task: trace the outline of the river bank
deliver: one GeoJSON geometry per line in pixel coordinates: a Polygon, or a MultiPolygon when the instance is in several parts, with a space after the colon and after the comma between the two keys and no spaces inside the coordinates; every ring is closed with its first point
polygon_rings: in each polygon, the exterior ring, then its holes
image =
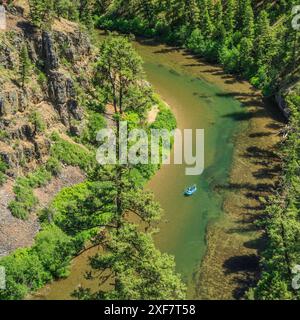
{"type": "Polygon", "coordinates": [[[219,82],[219,76],[226,81],[219,83],[229,94],[234,96],[241,102],[246,110],[246,114],[231,114],[236,120],[245,124],[243,129],[235,136],[235,146],[232,165],[228,184],[215,187],[220,191],[225,191],[226,195],[223,206],[224,215],[214,223],[208,225],[206,238],[207,250],[197,275],[197,286],[194,298],[206,300],[223,300],[242,299],[250,287],[255,285],[259,277],[260,270],[259,263],[259,252],[264,249],[265,238],[262,230],[256,225],[263,213],[262,197],[268,196],[274,192],[280,173],[281,164],[280,160],[276,155],[281,138],[280,131],[285,125],[285,119],[273,101],[263,99],[261,93],[245,81],[240,81],[229,75],[224,74],[221,68],[213,67],[207,79],[219,82]]]}
{"type": "Polygon", "coordinates": [[[206,229],[206,252],[199,268],[195,271],[193,279],[197,284],[194,292],[189,295],[195,299],[238,299],[242,298],[251,285],[255,284],[259,274],[259,251],[264,248],[264,240],[262,231],[256,226],[256,222],[264,211],[260,198],[271,194],[276,185],[280,171],[280,161],[276,156],[277,144],[281,141],[280,130],[285,124],[285,120],[276,104],[263,98],[259,90],[255,89],[246,81],[241,80],[225,73],[221,67],[208,64],[204,61],[195,59],[195,56],[185,51],[170,47],[161,50],[171,55],[174,63],[183,64],[192,75],[198,76],[202,79],[223,89],[226,97],[237,99],[243,106],[243,112],[229,113],[225,116],[231,118],[242,126],[234,137],[234,149],[229,178],[227,184],[215,185],[215,192],[225,194],[223,205],[223,214],[216,220],[211,220],[206,229]]]}
{"type": "MultiPolygon", "coordinates": [[[[274,144],[280,139],[277,135],[281,117],[271,114],[262,99],[261,95],[246,82],[238,80],[224,73],[220,67],[207,64],[185,51],[146,40],[139,40],[135,44],[137,50],[144,59],[147,77],[156,91],[171,107],[177,119],[179,129],[187,129],[204,128],[206,133],[205,172],[201,177],[186,177],[184,166],[163,166],[146,187],[152,190],[165,211],[165,215],[159,226],[160,231],[155,237],[155,241],[161,251],[173,254],[176,259],[177,268],[189,286],[189,298],[202,299],[230,299],[240,297],[243,290],[240,282],[250,277],[253,282],[258,269],[257,249],[245,244],[259,238],[261,233],[253,227],[253,223],[245,212],[253,210],[258,213],[257,198],[265,193],[265,184],[273,183],[275,173],[271,168],[268,179],[258,178],[267,162],[263,157],[269,157],[268,148],[270,140],[274,144]],[[199,184],[199,194],[188,200],[182,199],[182,191],[185,185],[190,185],[195,183],[199,184]],[[244,259],[245,270],[241,270],[239,257],[250,256],[251,259],[244,259]],[[250,160],[256,152],[258,159],[250,160]],[[228,262],[232,268],[228,273],[228,262]],[[252,273],[248,272],[250,262],[252,273]],[[239,231],[238,227],[248,231],[239,231]]],[[[80,284],[88,285],[84,279],[84,274],[87,269],[89,253],[74,259],[70,277],[47,286],[37,294],[36,299],[70,299],[70,293],[80,284]]],[[[98,285],[89,283],[90,288],[98,285]]]]}

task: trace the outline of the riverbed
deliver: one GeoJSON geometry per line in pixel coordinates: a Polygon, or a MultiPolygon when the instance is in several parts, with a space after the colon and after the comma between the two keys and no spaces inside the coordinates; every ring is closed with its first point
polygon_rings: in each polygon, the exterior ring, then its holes
{"type": "MultiPolygon", "coordinates": [[[[223,73],[219,67],[209,65],[182,50],[155,43],[149,40],[135,41],[135,47],[145,62],[144,66],[147,78],[155,90],[171,108],[176,118],[179,129],[205,129],[205,170],[201,176],[189,176],[185,174],[186,165],[164,165],[148,184],[146,188],[152,190],[157,201],[159,201],[164,211],[164,215],[159,227],[160,231],[155,237],[156,244],[161,251],[169,253],[175,256],[177,269],[188,286],[188,298],[194,298],[197,284],[197,273],[206,252],[206,233],[209,225],[216,221],[222,221],[224,214],[223,208],[226,192],[219,186],[225,186],[229,181],[232,167],[235,144],[235,140],[239,133],[247,127],[247,115],[249,111],[249,103],[246,111],[242,96],[254,91],[247,82],[239,81],[223,73]],[[183,196],[184,187],[197,183],[198,191],[193,197],[187,198],[183,196]]],[[[35,298],[42,299],[71,299],[70,295],[79,284],[92,285],[84,279],[89,253],[74,260],[70,277],[47,286],[40,291],[35,298]]],[[[93,289],[98,286],[94,282],[93,289]]]]}

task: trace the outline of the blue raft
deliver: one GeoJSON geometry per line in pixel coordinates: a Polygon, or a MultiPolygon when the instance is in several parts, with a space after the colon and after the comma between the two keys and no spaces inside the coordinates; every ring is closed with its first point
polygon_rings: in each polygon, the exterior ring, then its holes
{"type": "Polygon", "coordinates": [[[197,186],[195,185],[192,186],[187,188],[184,193],[185,196],[190,196],[194,194],[197,190],[197,186]]]}

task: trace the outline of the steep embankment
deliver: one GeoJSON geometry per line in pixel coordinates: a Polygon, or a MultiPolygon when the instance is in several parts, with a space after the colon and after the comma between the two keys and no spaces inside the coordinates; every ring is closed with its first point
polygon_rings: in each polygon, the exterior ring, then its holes
{"type": "MultiPolygon", "coordinates": [[[[6,255],[17,248],[31,245],[34,237],[40,228],[36,213],[40,205],[33,206],[28,209],[28,218],[24,220],[17,216],[18,210],[11,212],[10,204],[15,198],[15,186],[17,177],[28,175],[49,162],[52,158],[51,149],[53,145],[51,134],[54,130],[62,135],[80,136],[83,132],[87,116],[82,103],[90,88],[89,78],[90,63],[93,59],[92,47],[88,39],[79,29],[77,25],[63,19],[57,20],[54,24],[52,32],[43,32],[33,28],[17,10],[18,15],[9,13],[7,17],[7,30],[0,32],[0,160],[5,164],[5,173],[0,190],[0,255],[6,255]]],[[[84,175],[79,168],[69,167],[64,161],[62,170],[47,187],[40,188],[34,194],[38,202],[45,205],[60,189],[83,181],[84,175]]]]}

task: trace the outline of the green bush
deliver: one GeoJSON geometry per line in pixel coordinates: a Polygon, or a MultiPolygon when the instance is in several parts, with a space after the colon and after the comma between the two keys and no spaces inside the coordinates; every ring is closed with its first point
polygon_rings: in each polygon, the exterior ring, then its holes
{"type": "Polygon", "coordinates": [[[81,139],[83,143],[86,143],[91,144],[95,146],[97,145],[97,141],[96,139],[98,131],[106,127],[106,122],[104,118],[101,114],[94,112],[90,112],[86,129],[81,139]]]}
{"type": "Polygon", "coordinates": [[[111,221],[114,205],[113,201],[114,193],[110,182],[85,182],[71,187],[65,188],[57,195],[53,201],[52,206],[54,210],[54,223],[60,227],[65,232],[69,235],[74,236],[82,231],[88,230],[111,221]]]}
{"type": "MultiPolygon", "coordinates": [[[[95,19],[95,23],[96,27],[101,28],[106,30],[110,30],[119,31],[123,33],[133,33],[137,35],[149,37],[151,37],[155,36],[157,32],[155,28],[149,28],[148,23],[144,20],[139,17],[136,17],[132,19],[116,18],[117,17],[112,18],[103,16],[101,17],[96,17],[95,19]]],[[[158,29],[161,33],[161,29],[159,24],[158,29]]]]}
{"type": "Polygon", "coordinates": [[[47,161],[46,166],[46,170],[48,170],[53,176],[57,176],[61,171],[62,168],[61,165],[60,161],[56,158],[52,157],[47,161]]]}
{"type": "Polygon", "coordinates": [[[28,176],[20,181],[20,184],[24,185],[25,187],[29,186],[32,188],[36,188],[44,186],[51,180],[52,176],[52,172],[47,170],[47,168],[43,166],[35,171],[35,172],[28,174],[28,176]]]}
{"type": "Polygon", "coordinates": [[[6,174],[5,174],[8,168],[8,166],[0,157],[0,186],[3,185],[3,184],[6,180],[6,174]]]}
{"type": "Polygon", "coordinates": [[[14,216],[21,219],[25,219],[29,216],[28,215],[38,203],[38,199],[34,196],[32,184],[26,177],[21,177],[23,178],[18,178],[14,187],[15,199],[14,201],[10,202],[9,206],[8,206],[10,210],[13,215],[14,216]]]}
{"type": "Polygon", "coordinates": [[[39,84],[42,88],[46,88],[45,87],[47,84],[47,78],[46,74],[38,69],[37,70],[38,77],[37,80],[39,84]]]}
{"type": "Polygon", "coordinates": [[[59,17],[63,17],[63,18],[71,20],[76,21],[79,19],[79,14],[77,6],[75,1],[67,0],[56,0],[56,4],[54,9],[56,13],[59,17]]]}
{"type": "Polygon", "coordinates": [[[11,212],[13,216],[19,219],[26,220],[28,217],[28,210],[27,210],[25,205],[22,204],[24,203],[19,202],[14,200],[9,203],[8,207],[11,212]]]}
{"type": "Polygon", "coordinates": [[[46,125],[40,113],[36,111],[35,111],[31,113],[29,119],[30,123],[32,123],[34,127],[35,134],[38,133],[45,131],[46,125]]]}
{"type": "Polygon", "coordinates": [[[151,126],[152,129],[165,129],[169,131],[176,129],[177,125],[176,119],[172,112],[158,97],[154,97],[154,100],[158,103],[159,107],[159,112],[154,123],[151,126]]]}
{"type": "Polygon", "coordinates": [[[50,280],[49,274],[45,271],[42,264],[37,255],[33,253],[30,249],[18,249],[12,254],[0,260],[0,266],[5,267],[6,275],[6,290],[0,290],[0,300],[19,300],[21,299],[30,292],[38,289],[42,287],[46,282],[50,280]]]}
{"type": "Polygon", "coordinates": [[[36,237],[35,245],[32,247],[32,251],[38,256],[45,270],[50,274],[52,278],[58,278],[67,277],[69,273],[69,267],[71,259],[74,253],[73,245],[70,237],[69,237],[60,229],[54,225],[47,225],[36,237]]]}
{"type": "Polygon", "coordinates": [[[84,170],[88,170],[92,166],[94,159],[93,154],[79,145],[62,139],[59,135],[55,133],[56,134],[52,134],[52,139],[54,143],[51,149],[51,156],[68,165],[77,166],[84,170]]]}
{"type": "Polygon", "coordinates": [[[35,245],[29,249],[19,249],[7,257],[0,259],[0,266],[5,267],[6,275],[6,290],[0,290],[0,300],[18,300],[22,299],[28,294],[35,291],[40,288],[48,282],[59,277],[64,277],[68,275],[71,259],[74,254],[74,246],[71,238],[66,235],[57,227],[53,225],[48,225],[37,235],[35,245]]]}
{"type": "Polygon", "coordinates": [[[9,206],[8,206],[12,214],[16,217],[20,219],[27,219],[29,214],[34,208],[38,204],[38,200],[33,193],[33,189],[44,186],[50,181],[53,175],[57,175],[60,171],[60,164],[58,160],[54,158],[50,158],[47,163],[43,166],[37,169],[35,172],[31,173],[24,177],[19,177],[16,181],[14,188],[15,200],[10,202],[9,206]]]}

